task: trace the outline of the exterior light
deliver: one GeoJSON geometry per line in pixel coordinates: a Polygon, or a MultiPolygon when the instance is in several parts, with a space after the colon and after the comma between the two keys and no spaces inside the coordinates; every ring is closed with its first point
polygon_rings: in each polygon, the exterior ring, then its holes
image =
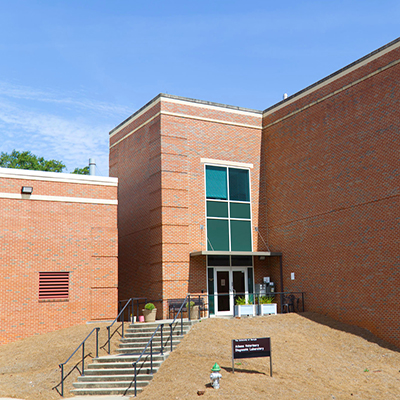
{"type": "Polygon", "coordinates": [[[33,187],[26,186],[22,186],[21,193],[23,194],[27,194],[31,195],[33,191],[33,187]]]}
{"type": "Polygon", "coordinates": [[[210,374],[210,378],[212,386],[215,389],[219,389],[219,381],[222,377],[222,376],[219,371],[221,370],[221,369],[217,363],[215,363],[211,370],[213,372],[210,374]]]}

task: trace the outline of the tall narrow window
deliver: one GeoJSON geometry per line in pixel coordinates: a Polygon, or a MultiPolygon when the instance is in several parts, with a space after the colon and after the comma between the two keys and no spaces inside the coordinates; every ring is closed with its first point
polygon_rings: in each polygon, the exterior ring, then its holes
{"type": "Polygon", "coordinates": [[[69,295],[69,272],[39,272],[39,300],[59,300],[68,299],[69,295]]]}
{"type": "Polygon", "coordinates": [[[252,251],[251,225],[250,187],[249,180],[249,170],[245,169],[207,165],[205,170],[206,178],[206,204],[207,226],[207,249],[213,251],[252,251]]]}

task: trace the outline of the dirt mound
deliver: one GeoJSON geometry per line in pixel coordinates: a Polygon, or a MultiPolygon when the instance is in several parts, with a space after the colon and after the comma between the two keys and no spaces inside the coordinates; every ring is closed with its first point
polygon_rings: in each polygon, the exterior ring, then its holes
{"type": "MultiPolygon", "coordinates": [[[[208,319],[196,324],[174,352],[168,357],[151,383],[138,398],[142,400],[162,399],[166,400],[208,398],[231,399],[250,399],[299,400],[322,399],[332,400],[353,399],[394,400],[400,399],[400,350],[381,341],[365,330],[340,323],[318,314],[306,313],[235,319],[208,319]],[[231,339],[271,336],[273,369],[273,378],[270,377],[269,358],[240,359],[236,361],[235,374],[231,373],[231,339]],[[221,389],[215,390],[209,387],[209,376],[215,361],[222,367],[221,389]],[[201,397],[197,395],[197,391],[206,391],[201,397]]],[[[15,397],[30,400],[44,400],[61,398],[55,390],[50,389],[61,380],[58,364],[65,361],[94,325],[83,325],[26,339],[0,347],[0,397],[15,397]]],[[[78,373],[76,369],[66,382],[66,398],[78,373]]],[[[106,343],[106,324],[102,324],[100,343],[106,343]]],[[[88,344],[88,349],[94,349],[94,341],[88,344]]]]}
{"type": "Polygon", "coordinates": [[[310,313],[235,319],[214,319],[204,320],[193,327],[191,333],[184,338],[177,350],[173,352],[161,367],[150,385],[137,397],[142,400],[165,399],[195,399],[199,398],[240,399],[308,400],[313,399],[370,399],[379,400],[400,399],[400,352],[395,348],[376,338],[368,331],[340,323],[329,318],[310,313]],[[231,373],[231,339],[271,336],[273,375],[271,379],[268,358],[241,359],[236,361],[235,374],[231,373]],[[210,371],[216,361],[220,366],[222,376],[220,389],[216,390],[208,387],[210,371]],[[197,391],[206,391],[200,398],[197,391]]]}

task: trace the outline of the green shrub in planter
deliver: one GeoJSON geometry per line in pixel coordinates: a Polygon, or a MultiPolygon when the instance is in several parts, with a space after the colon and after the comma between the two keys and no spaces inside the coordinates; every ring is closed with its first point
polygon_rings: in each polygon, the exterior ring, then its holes
{"type": "Polygon", "coordinates": [[[246,301],[245,297],[238,297],[236,300],[236,305],[246,305],[246,301]]]}
{"type": "Polygon", "coordinates": [[[260,300],[260,304],[269,304],[273,303],[274,297],[275,296],[261,296],[259,302],[260,300]]]}
{"type": "Polygon", "coordinates": [[[155,309],[155,305],[152,303],[147,303],[144,307],[145,309],[151,311],[155,309]]]}
{"type": "Polygon", "coordinates": [[[194,301],[190,301],[190,306],[188,301],[186,304],[186,308],[190,308],[188,307],[193,308],[195,304],[195,302],[194,301]]]}

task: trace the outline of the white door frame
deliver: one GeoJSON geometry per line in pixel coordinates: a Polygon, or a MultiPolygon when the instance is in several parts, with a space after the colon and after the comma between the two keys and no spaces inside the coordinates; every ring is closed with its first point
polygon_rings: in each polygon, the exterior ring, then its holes
{"type": "Polygon", "coordinates": [[[234,296],[235,292],[233,286],[233,271],[240,271],[244,272],[244,277],[245,297],[248,301],[248,267],[214,267],[214,283],[215,281],[214,289],[215,303],[214,301],[215,307],[215,315],[220,316],[227,316],[234,315],[234,296]],[[229,272],[229,283],[228,281],[229,289],[229,311],[218,311],[218,287],[217,272],[222,272],[220,271],[229,272]]]}

